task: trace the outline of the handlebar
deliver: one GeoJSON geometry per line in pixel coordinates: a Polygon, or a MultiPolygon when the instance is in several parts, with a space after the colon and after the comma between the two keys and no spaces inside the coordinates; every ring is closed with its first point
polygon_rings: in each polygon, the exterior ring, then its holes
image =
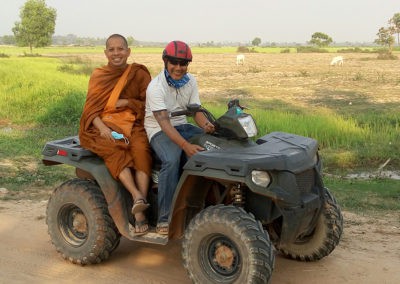
{"type": "Polygon", "coordinates": [[[194,104],[189,104],[186,110],[183,110],[172,112],[170,114],[171,117],[180,116],[180,115],[193,116],[198,112],[203,112],[203,114],[206,110],[205,109],[200,106],[202,105],[194,104]]]}
{"type": "Polygon", "coordinates": [[[170,116],[173,117],[183,115],[189,115],[188,110],[181,110],[183,111],[178,111],[170,113],[170,116]]]}
{"type": "Polygon", "coordinates": [[[181,110],[173,112],[170,113],[170,117],[174,117],[182,115],[191,116],[189,117],[194,117],[196,113],[201,112],[203,113],[210,122],[214,124],[215,120],[214,116],[206,109],[197,104],[189,104],[186,110],[181,110]]]}

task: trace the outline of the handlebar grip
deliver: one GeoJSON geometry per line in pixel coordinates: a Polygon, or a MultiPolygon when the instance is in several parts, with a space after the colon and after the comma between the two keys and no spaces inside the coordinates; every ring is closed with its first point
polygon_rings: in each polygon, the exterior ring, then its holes
{"type": "Polygon", "coordinates": [[[180,111],[173,112],[169,115],[172,117],[183,115],[187,115],[188,111],[187,110],[184,110],[180,111]]]}

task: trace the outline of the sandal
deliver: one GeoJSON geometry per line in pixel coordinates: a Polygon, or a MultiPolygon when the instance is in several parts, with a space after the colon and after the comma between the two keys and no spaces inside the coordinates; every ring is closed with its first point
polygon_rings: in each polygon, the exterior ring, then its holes
{"type": "Polygon", "coordinates": [[[134,231],[134,236],[140,236],[145,234],[148,233],[149,229],[148,222],[147,218],[141,221],[137,221],[135,222],[134,231]],[[146,229],[142,231],[143,227],[146,227],[146,229]]]}
{"type": "Polygon", "coordinates": [[[137,213],[141,212],[145,210],[150,206],[145,199],[141,198],[140,198],[136,200],[135,201],[131,211],[133,215],[137,213]]]}
{"type": "Polygon", "coordinates": [[[169,224],[166,222],[160,222],[162,223],[158,223],[156,227],[156,232],[159,234],[164,235],[168,235],[169,231],[169,224]]]}

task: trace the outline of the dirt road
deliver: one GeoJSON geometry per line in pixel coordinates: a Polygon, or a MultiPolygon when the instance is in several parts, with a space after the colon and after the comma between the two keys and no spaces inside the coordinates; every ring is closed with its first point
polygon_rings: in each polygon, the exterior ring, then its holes
{"type": "MultiPolygon", "coordinates": [[[[74,265],[62,259],[56,252],[49,239],[45,222],[45,213],[46,201],[0,201],[0,283],[100,283],[191,283],[181,263],[180,246],[179,242],[171,243],[166,246],[161,246],[146,244],[138,244],[122,239],[120,245],[107,262],[96,265],[84,266],[74,265]]],[[[277,255],[271,284],[291,283],[322,283],[327,284],[336,283],[381,283],[390,284],[400,283],[400,213],[390,214],[379,217],[366,217],[344,212],[345,220],[345,229],[344,236],[340,244],[331,255],[318,262],[310,263],[304,263],[285,259],[277,255]]]]}

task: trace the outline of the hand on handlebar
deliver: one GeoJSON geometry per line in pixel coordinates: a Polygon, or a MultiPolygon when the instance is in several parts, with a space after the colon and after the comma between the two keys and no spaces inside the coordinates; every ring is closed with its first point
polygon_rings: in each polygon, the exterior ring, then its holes
{"type": "Polygon", "coordinates": [[[206,133],[213,133],[215,130],[215,126],[211,123],[208,121],[204,124],[203,129],[206,133]]]}

